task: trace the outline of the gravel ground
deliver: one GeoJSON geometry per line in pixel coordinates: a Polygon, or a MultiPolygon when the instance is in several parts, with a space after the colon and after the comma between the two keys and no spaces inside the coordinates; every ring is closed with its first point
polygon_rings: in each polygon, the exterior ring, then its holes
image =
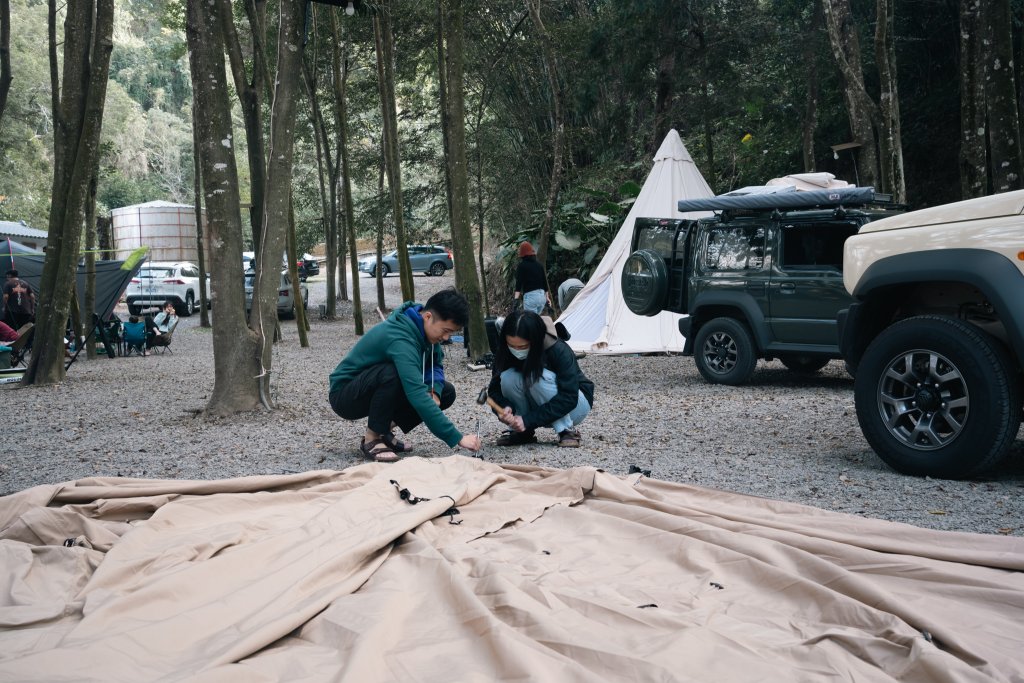
{"type": "MultiPolygon", "coordinates": [[[[580,367],[598,385],[594,410],[582,426],[583,448],[558,449],[551,430],[539,430],[540,444],[501,449],[492,445],[503,426],[473,400],[488,380],[487,371],[469,372],[461,345],[449,350],[448,375],[460,394],[449,415],[464,432],[475,431],[479,419],[485,460],[563,468],[590,464],[623,475],[632,464],[651,471],[654,477],[938,529],[1024,536],[1024,441],[1017,440],[1010,460],[982,480],[954,481],[907,477],[891,471],[869,449],[856,424],[851,379],[836,361],[812,378],[797,378],[777,362],[760,364],[751,385],[738,388],[704,384],[690,358],[662,356],[586,357],[580,367]]],[[[338,419],[327,404],[327,376],[355,341],[348,304],[337,322],[312,321],[309,349],[301,349],[292,321],[283,322],[284,338],[275,348],[273,390],[278,409],[213,420],[200,416],[213,383],[211,331],[199,328],[199,315],[181,320],[169,355],[76,361],[62,386],[20,389],[15,385],[0,386],[5,405],[0,464],[0,493],[7,494],[36,485],[96,476],[207,479],[343,468],[361,462],[357,448],[364,425],[338,419]]],[[[411,433],[416,455],[434,457],[451,453],[422,427],[411,433]]],[[[441,278],[416,276],[417,299],[422,301],[439,288],[454,284],[451,274],[441,278]]],[[[312,316],[324,298],[323,274],[309,281],[312,316]]],[[[399,302],[399,280],[395,276],[385,279],[389,306],[399,302]]],[[[361,279],[363,301],[376,301],[372,279],[361,279]]]]}

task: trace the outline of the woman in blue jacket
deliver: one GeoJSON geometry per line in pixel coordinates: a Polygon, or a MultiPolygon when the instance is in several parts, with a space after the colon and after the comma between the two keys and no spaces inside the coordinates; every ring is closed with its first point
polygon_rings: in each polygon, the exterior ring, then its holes
{"type": "Polygon", "coordinates": [[[577,427],[590,412],[594,399],[594,385],[581,371],[573,351],[560,336],[552,320],[528,311],[516,311],[501,324],[500,339],[487,394],[503,408],[497,418],[511,428],[498,439],[497,445],[504,446],[536,442],[535,430],[540,427],[550,427],[558,433],[558,445],[564,447],[580,447],[581,438],[577,427]]]}

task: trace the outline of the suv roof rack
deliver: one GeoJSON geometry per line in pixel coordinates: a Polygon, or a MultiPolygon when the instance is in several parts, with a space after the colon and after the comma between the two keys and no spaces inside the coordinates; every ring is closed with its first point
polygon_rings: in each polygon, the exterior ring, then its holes
{"type": "Polygon", "coordinates": [[[725,194],[710,198],[685,200],[678,200],[678,212],[728,210],[777,210],[846,207],[873,204],[892,204],[892,194],[876,193],[873,187],[851,187],[805,191],[798,191],[757,194],[725,194]]]}

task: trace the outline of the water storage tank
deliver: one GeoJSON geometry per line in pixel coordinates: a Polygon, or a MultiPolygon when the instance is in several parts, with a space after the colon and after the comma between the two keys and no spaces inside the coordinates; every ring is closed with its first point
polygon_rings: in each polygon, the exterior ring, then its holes
{"type": "Polygon", "coordinates": [[[184,261],[198,263],[194,206],[161,201],[154,201],[146,203],[118,208],[111,210],[113,243],[117,259],[124,259],[136,248],[145,246],[150,248],[149,261],[184,261]]]}

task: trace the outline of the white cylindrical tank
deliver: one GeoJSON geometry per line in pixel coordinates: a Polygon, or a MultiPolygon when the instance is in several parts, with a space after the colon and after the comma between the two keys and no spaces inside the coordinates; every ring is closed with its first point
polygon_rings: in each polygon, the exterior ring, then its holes
{"type": "MultiPolygon", "coordinates": [[[[113,243],[117,259],[124,259],[135,249],[145,246],[150,248],[149,261],[186,261],[198,264],[198,255],[195,224],[195,211],[193,206],[160,201],[146,203],[118,208],[111,210],[113,243]]],[[[205,210],[202,217],[205,229],[205,210]]]]}

